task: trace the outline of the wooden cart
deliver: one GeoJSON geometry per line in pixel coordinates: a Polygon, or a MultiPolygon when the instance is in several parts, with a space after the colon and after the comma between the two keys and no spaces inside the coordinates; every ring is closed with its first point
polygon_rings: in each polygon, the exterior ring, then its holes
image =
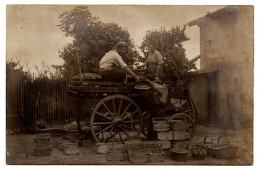
{"type": "Polygon", "coordinates": [[[169,91],[169,103],[165,104],[154,104],[151,100],[149,95],[153,93],[151,89],[149,94],[141,95],[135,88],[136,83],[134,81],[126,83],[126,84],[114,82],[105,82],[96,74],[94,80],[85,77],[83,81],[78,78],[73,79],[69,84],[68,89],[71,110],[78,114],[77,115],[78,130],[81,132],[90,131],[94,140],[97,142],[107,142],[111,140],[117,140],[124,141],[139,136],[141,132],[145,133],[146,128],[144,127],[148,120],[149,112],[156,110],[169,110],[173,109],[170,102],[170,98],[178,95],[179,96],[174,98],[188,99],[189,107],[186,111],[194,120],[196,117],[195,108],[191,101],[186,89],[180,88],[168,87],[169,91]]]}

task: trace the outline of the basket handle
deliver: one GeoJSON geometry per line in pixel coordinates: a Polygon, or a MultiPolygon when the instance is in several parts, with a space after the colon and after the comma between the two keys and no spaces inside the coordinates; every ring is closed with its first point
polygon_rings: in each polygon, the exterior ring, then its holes
{"type": "Polygon", "coordinates": [[[209,136],[205,136],[203,144],[204,143],[209,143],[205,141],[207,141],[207,138],[210,138],[210,144],[212,144],[212,138],[209,136]]]}
{"type": "Polygon", "coordinates": [[[220,136],[218,139],[218,142],[217,143],[219,144],[221,139],[224,138],[225,138],[225,139],[230,147],[230,142],[228,138],[224,136],[220,136]]]}

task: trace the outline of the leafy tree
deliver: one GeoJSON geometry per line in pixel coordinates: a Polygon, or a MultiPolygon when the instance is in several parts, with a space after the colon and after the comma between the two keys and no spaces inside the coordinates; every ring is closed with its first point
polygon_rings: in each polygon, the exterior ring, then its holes
{"type": "Polygon", "coordinates": [[[30,74],[29,70],[25,71],[23,66],[21,66],[20,61],[14,61],[11,59],[6,61],[6,76],[7,82],[9,78],[13,77],[15,76],[11,76],[15,74],[18,75],[15,77],[27,80],[31,80],[32,78],[31,74],[30,74]]]}
{"type": "Polygon", "coordinates": [[[65,61],[64,65],[63,74],[65,77],[69,77],[75,74],[78,74],[78,68],[77,64],[79,61],[84,72],[95,72],[98,70],[98,66],[99,60],[103,57],[105,53],[114,48],[118,42],[123,41],[127,43],[129,47],[128,55],[123,58],[130,67],[136,60],[140,59],[139,53],[137,51],[132,39],[130,39],[130,35],[127,29],[121,27],[117,24],[113,23],[104,23],[100,21],[98,17],[93,17],[91,13],[86,6],[79,6],[70,11],[66,11],[59,16],[61,20],[59,25],[60,29],[64,32],[65,36],[73,37],[73,42],[64,47],[63,51],[61,51],[59,56],[65,61]],[[78,55],[79,60],[76,59],[78,55]]]}
{"type": "Polygon", "coordinates": [[[164,68],[167,79],[176,80],[176,78],[179,79],[183,79],[185,74],[189,71],[196,68],[195,64],[196,60],[200,57],[197,57],[189,61],[186,57],[185,50],[183,47],[182,43],[185,41],[189,40],[185,32],[185,27],[182,28],[179,26],[176,27],[173,27],[169,30],[162,28],[158,30],[147,31],[143,41],[140,47],[141,50],[144,54],[147,57],[149,53],[149,46],[153,45],[163,56],[164,58],[164,68]]]}

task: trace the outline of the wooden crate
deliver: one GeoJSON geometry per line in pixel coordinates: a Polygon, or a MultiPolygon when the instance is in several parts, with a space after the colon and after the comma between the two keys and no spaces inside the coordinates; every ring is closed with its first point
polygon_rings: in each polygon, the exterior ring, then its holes
{"type": "Polygon", "coordinates": [[[124,161],[125,157],[125,156],[124,152],[118,151],[110,151],[107,155],[108,161],[124,161]]]}
{"type": "Polygon", "coordinates": [[[168,119],[166,118],[153,118],[153,130],[157,132],[168,131],[170,130],[170,126],[168,122],[168,119]]]}
{"type": "Polygon", "coordinates": [[[50,135],[49,133],[45,133],[43,134],[35,134],[34,137],[34,144],[35,148],[39,149],[42,148],[49,148],[50,146],[50,135]]]}
{"type": "Polygon", "coordinates": [[[64,143],[63,148],[63,153],[67,155],[75,155],[79,154],[78,147],[78,142],[76,141],[72,141],[74,142],[68,142],[64,143]]]}
{"type": "Polygon", "coordinates": [[[95,147],[95,151],[100,154],[107,154],[109,151],[109,145],[112,145],[112,143],[96,143],[95,147]]]}
{"type": "Polygon", "coordinates": [[[173,135],[172,131],[168,131],[166,132],[157,132],[157,136],[158,140],[173,140],[173,135]]]}
{"type": "Polygon", "coordinates": [[[172,131],[173,140],[177,141],[186,140],[190,138],[191,138],[191,133],[186,131],[172,131]]]}
{"type": "Polygon", "coordinates": [[[141,143],[141,140],[127,140],[129,141],[125,141],[125,149],[126,153],[128,153],[127,148],[128,145],[130,144],[137,143],[141,143]]]}
{"type": "Polygon", "coordinates": [[[62,134],[50,134],[50,140],[51,148],[58,148],[58,146],[59,140],[61,140],[63,136],[62,134]]]}
{"type": "Polygon", "coordinates": [[[129,155],[128,153],[128,158],[130,162],[137,164],[142,164],[147,162],[148,160],[148,154],[131,154],[129,155]]]}
{"type": "Polygon", "coordinates": [[[127,153],[129,161],[133,163],[146,163],[148,160],[148,152],[147,152],[145,143],[143,143],[139,142],[141,143],[134,143],[128,144],[127,149],[127,153]]]}
{"type": "Polygon", "coordinates": [[[43,147],[39,148],[35,146],[37,145],[34,145],[34,156],[46,156],[51,154],[51,148],[49,147],[43,147]]]}
{"type": "Polygon", "coordinates": [[[63,150],[63,147],[65,143],[70,142],[70,138],[65,138],[67,137],[60,139],[58,142],[57,148],[61,151],[63,150]]]}
{"type": "Polygon", "coordinates": [[[182,131],[190,129],[189,128],[189,123],[188,123],[184,121],[175,121],[177,122],[173,122],[171,125],[172,130],[182,131]]]}
{"type": "Polygon", "coordinates": [[[125,152],[125,144],[124,144],[120,142],[113,142],[113,143],[108,145],[109,152],[114,151],[125,152]]]}
{"type": "Polygon", "coordinates": [[[170,149],[171,147],[171,141],[165,140],[157,140],[156,142],[162,145],[162,149],[164,150],[165,149],[170,149]]]}
{"type": "Polygon", "coordinates": [[[149,153],[148,160],[151,162],[155,162],[155,163],[159,162],[163,162],[165,157],[165,154],[163,150],[162,149],[162,144],[161,144],[156,141],[152,141],[154,142],[147,142],[146,145],[147,152],[149,153]]]}

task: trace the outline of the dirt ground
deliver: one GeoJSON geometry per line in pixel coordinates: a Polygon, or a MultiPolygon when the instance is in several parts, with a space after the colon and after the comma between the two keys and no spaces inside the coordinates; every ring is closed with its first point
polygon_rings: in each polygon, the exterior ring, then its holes
{"type": "MultiPolygon", "coordinates": [[[[95,151],[95,142],[88,140],[83,140],[83,146],[79,148],[79,155],[66,155],[61,151],[54,149],[51,151],[51,155],[47,156],[33,156],[34,135],[24,135],[6,135],[6,164],[22,164],[29,165],[34,164],[43,165],[50,164],[54,165],[59,164],[71,164],[78,165],[82,164],[89,165],[110,165],[114,164],[125,165],[134,165],[125,157],[125,161],[113,162],[107,160],[107,154],[97,154],[95,151]]],[[[164,162],[156,163],[152,163],[148,162],[144,165],[154,165],[152,164],[161,165],[252,165],[253,161],[253,138],[252,131],[248,129],[238,130],[221,130],[204,126],[196,126],[196,131],[195,135],[190,144],[191,148],[193,144],[202,142],[205,136],[211,136],[214,142],[216,142],[218,137],[222,135],[228,137],[232,145],[238,146],[237,154],[234,159],[215,159],[211,157],[207,156],[205,160],[194,160],[190,153],[188,159],[188,160],[183,162],[179,161],[174,161],[171,157],[170,149],[165,151],[165,155],[164,162]]]]}

